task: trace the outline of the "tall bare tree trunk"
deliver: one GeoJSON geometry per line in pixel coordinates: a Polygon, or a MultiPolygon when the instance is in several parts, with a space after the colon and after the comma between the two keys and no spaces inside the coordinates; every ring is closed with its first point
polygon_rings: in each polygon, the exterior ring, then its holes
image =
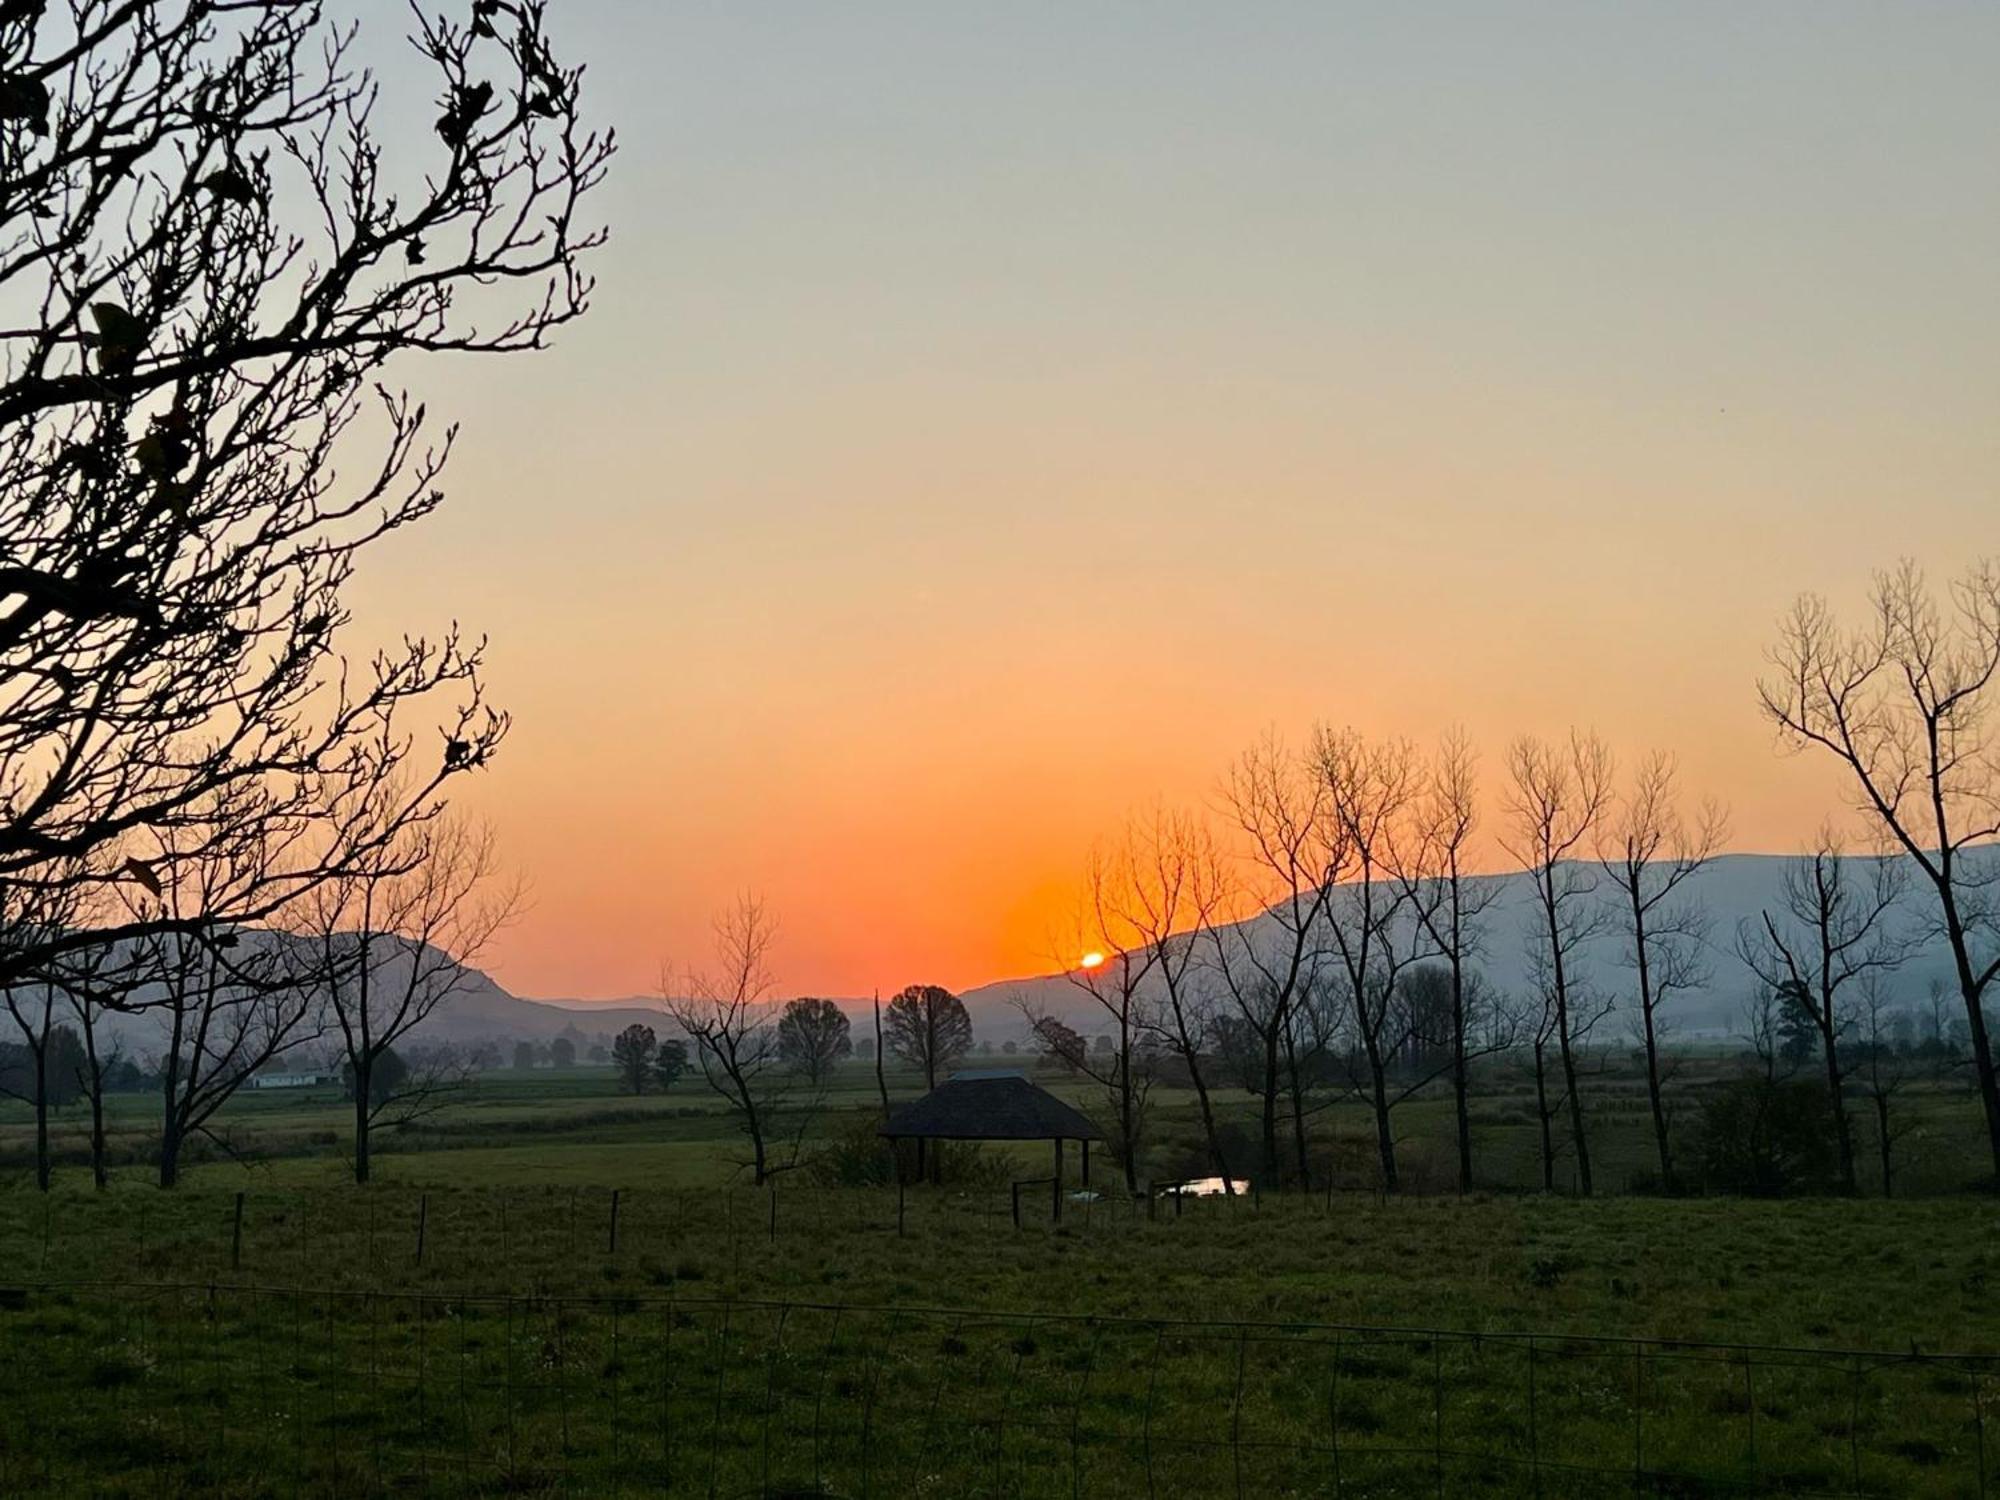
{"type": "Polygon", "coordinates": [[[1465,1010],[1462,961],[1455,950],[1451,960],[1453,1023],[1453,1056],[1451,1073],[1454,1097],[1456,1142],[1458,1162],[1458,1187],[1461,1194],[1470,1192],[1473,1187],[1473,1163],[1469,1103],[1469,1071],[1465,1041],[1467,1022],[1465,1010]]]}
{"type": "Polygon", "coordinates": [[[1308,1135],[1305,1116],[1305,1084],[1300,1070],[1295,1039],[1287,1027],[1284,1042],[1296,1173],[1299,1186],[1304,1191],[1311,1191],[1308,1135]]]}
{"type": "Polygon", "coordinates": [[[1965,928],[1949,884],[1951,878],[1947,864],[1945,912],[1947,935],[1952,947],[1955,967],[1967,1015],[1969,1038],[1986,1124],[1995,1185],[2000,1187],[2000,1074],[1997,1075],[1982,1004],[1984,987],[1973,970],[1965,928]]]}
{"type": "Polygon", "coordinates": [[[1887,1094],[1877,1091],[1873,1101],[1875,1110],[1882,1183],[1882,1195],[1886,1199],[1892,1196],[1892,1139],[1889,1126],[1890,1103],[1887,1094]]]}
{"type": "Polygon", "coordinates": [[[1584,1196],[1591,1196],[1593,1191],[1591,1167],[1572,1039],[1562,939],[1554,907],[1551,903],[1549,912],[1558,1044],[1573,1144],[1577,1162],[1579,1191],[1584,1196]]]}
{"type": "Polygon", "coordinates": [[[874,1068],[881,1106],[885,1122],[890,1112],[890,1102],[886,1084],[883,1037],[881,1019],[881,1009],[878,990],[873,999],[873,1020],[875,1045],[874,1068]]]}
{"type": "Polygon", "coordinates": [[[1267,1183],[1274,1185],[1280,1180],[1277,1113],[1279,1089],[1279,1030],[1275,1026],[1265,1033],[1264,1084],[1261,1119],[1261,1139],[1263,1159],[1263,1175],[1267,1183]]]}
{"type": "Polygon", "coordinates": [[[1552,1128],[1553,1111],[1548,1101],[1545,1043],[1538,1039],[1532,1049],[1540,1142],[1540,1151],[1544,1192],[1553,1192],[1555,1188],[1555,1149],[1552,1128]]]}
{"type": "Polygon", "coordinates": [[[369,1183],[371,1171],[371,1097],[373,1059],[364,1054],[352,1060],[352,1082],[354,1097],[354,1179],[357,1184],[369,1183]]]}
{"type": "Polygon", "coordinates": [[[1190,1074],[1196,1094],[1206,1140],[1213,1168],[1222,1181],[1225,1196],[1233,1196],[1234,1189],[1210,1094],[1198,1067],[1191,1067],[1190,1074]]]}
{"type": "Polygon", "coordinates": [[[46,1194],[52,1183],[52,1165],[50,1157],[48,1118],[48,1036],[45,1029],[42,1044],[34,1050],[36,1142],[36,1172],[38,1189],[46,1194]]]}
{"type": "Polygon", "coordinates": [[[86,1006],[82,1011],[82,1035],[88,1072],[91,1115],[90,1148],[94,1187],[101,1192],[108,1187],[103,1099],[105,1081],[103,1067],[97,1051],[94,1018],[86,1006]]]}
{"type": "Polygon", "coordinates": [[[1838,1062],[1835,1037],[1830,1033],[1822,1038],[1829,1104],[1833,1117],[1843,1193],[1851,1197],[1859,1192],[1851,1125],[1845,1105],[1843,1072],[1838,1062]]]}
{"type": "Polygon", "coordinates": [[[1378,1152],[1385,1191],[1393,1193],[1399,1190],[1399,1176],[1387,1089],[1386,1069],[1378,1048],[1371,1043],[1368,1048],[1372,1089],[1372,1102],[1377,1136],[1378,1152]]]}

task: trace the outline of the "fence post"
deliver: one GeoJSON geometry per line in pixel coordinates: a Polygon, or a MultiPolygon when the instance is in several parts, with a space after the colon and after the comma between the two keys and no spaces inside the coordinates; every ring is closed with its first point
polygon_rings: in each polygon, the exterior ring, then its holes
{"type": "Polygon", "coordinates": [[[427,1223],[428,1194],[420,1194],[419,1215],[416,1240],[416,1263],[421,1266],[424,1258],[427,1223]]]}
{"type": "Polygon", "coordinates": [[[1335,1500],[1344,1493],[1341,1465],[1339,1411],[1342,1356],[1342,1334],[1336,1330],[1334,1337],[1333,1363],[1329,1391],[1329,1431],[1335,1500]]]}
{"type": "Polygon", "coordinates": [[[1753,1373],[1754,1363],[1751,1351],[1746,1348],[1743,1355],[1744,1360],[1749,1458],[1753,1485],[1759,1477],[1759,1466],[1756,1435],[1756,1402],[1753,1373]]]}
{"type": "Polygon", "coordinates": [[[1972,1395],[1976,1437],[1976,1460],[1978,1467],[1978,1495],[1984,1500],[1988,1493],[1988,1471],[1983,1413],[1983,1376],[1976,1367],[1971,1374],[1972,1395]]]}
{"type": "Polygon", "coordinates": [[[1431,1340],[1433,1352],[1433,1430],[1434,1470],[1437,1492],[1441,1500],[1445,1493],[1444,1460],[1442,1443],[1443,1391],[1441,1356],[1443,1338],[1434,1333],[1431,1340]]]}
{"type": "Polygon", "coordinates": [[[1643,1482],[1644,1469],[1643,1450],[1643,1404],[1644,1400],[1645,1346],[1642,1342],[1634,1345],[1635,1361],[1633,1405],[1634,1409],[1634,1478],[1635,1488],[1643,1482]]]}
{"type": "Polygon", "coordinates": [[[1852,1487],[1858,1495],[1862,1490],[1860,1457],[1858,1439],[1858,1423],[1861,1394],[1862,1370],[1858,1355],[1852,1362],[1851,1375],[1849,1433],[1852,1487]]]}
{"type": "Polygon", "coordinates": [[[1231,1410],[1230,1439],[1235,1493],[1239,1498],[1243,1493],[1243,1484],[1241,1460],[1240,1423],[1248,1327],[1242,1324],[1239,1329],[1234,1388],[1231,1410]]]}
{"type": "Polygon", "coordinates": [[[1021,1226],[1019,1192],[1020,1183],[1016,1181],[1010,1184],[1011,1212],[1013,1227],[1018,1232],[1021,1226]]]}
{"type": "Polygon", "coordinates": [[[615,1256],[617,1250],[618,1222],[621,1190],[614,1188],[611,1193],[609,1209],[608,1238],[607,1255],[615,1256]]]}
{"type": "Polygon", "coordinates": [[[1534,1477],[1536,1493],[1540,1493],[1538,1424],[1537,1415],[1537,1344],[1534,1336],[1530,1335],[1528,1341],[1528,1404],[1529,1436],[1531,1455],[1531,1471],[1534,1477]]]}
{"type": "Polygon", "coordinates": [[[1082,1407],[1090,1380],[1094,1371],[1095,1359],[1103,1330],[1102,1325],[1091,1319],[1092,1337],[1083,1371],[1079,1379],[1070,1414],[1069,1439],[1072,1491],[1072,1500],[1080,1500],[1083,1492],[1080,1441],[1080,1423],[1082,1407]]]}
{"type": "Polygon", "coordinates": [[[240,1268],[242,1228],[245,1194],[239,1190],[235,1195],[232,1227],[231,1270],[240,1268]]]}

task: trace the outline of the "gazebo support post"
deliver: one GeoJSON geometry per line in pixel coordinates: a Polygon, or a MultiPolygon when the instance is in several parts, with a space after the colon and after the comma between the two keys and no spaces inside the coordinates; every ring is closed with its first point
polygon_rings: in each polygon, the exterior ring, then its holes
{"type": "Polygon", "coordinates": [[[1090,1185],[1090,1142],[1088,1138],[1084,1138],[1080,1143],[1081,1155],[1081,1184],[1087,1190],[1090,1185]]]}
{"type": "Polygon", "coordinates": [[[1052,1186],[1052,1219],[1057,1222],[1061,1220],[1062,1204],[1063,1157],[1063,1139],[1058,1136],[1053,1139],[1054,1161],[1054,1172],[1051,1180],[1052,1186]]]}

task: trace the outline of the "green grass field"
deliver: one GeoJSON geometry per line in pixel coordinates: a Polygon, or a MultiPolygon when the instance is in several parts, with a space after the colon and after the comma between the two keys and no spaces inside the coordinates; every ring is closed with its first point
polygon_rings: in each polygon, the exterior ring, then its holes
{"type": "MultiPolygon", "coordinates": [[[[1006,1174],[1046,1175],[1046,1147],[1008,1151],[972,1185],[896,1190],[820,1187],[803,1171],[757,1191],[736,1178],[730,1120],[694,1091],[625,1099],[604,1072],[498,1074],[425,1130],[385,1136],[375,1184],[345,1182],[337,1098],[248,1097],[227,1122],[231,1146],[254,1164],[214,1157],[164,1194],[133,1164],[101,1195],[70,1159],[45,1198],[17,1170],[0,1212],[0,1252],[15,1290],[0,1298],[0,1348],[15,1376],[0,1424],[0,1488],[10,1494],[547,1493],[1120,1494],[1832,1493],[1974,1495],[2000,1483],[1999,1203],[1945,1188],[1974,1170],[1964,1100],[1938,1094],[1910,1161],[1926,1195],[1889,1201],[1574,1198],[1513,1191],[1513,1173],[1534,1174],[1533,1129],[1504,1097],[1481,1103],[1480,1145],[1496,1190],[1382,1199],[1365,1185],[1365,1119],[1337,1109],[1317,1123],[1345,1177],[1332,1192],[1142,1207],[1097,1169],[1098,1201],[1069,1203],[1059,1226],[1039,1188],[1013,1225],[1006,1174]]],[[[1643,1120],[1609,1095],[1598,1119],[1605,1177],[1644,1167],[1643,1120]]],[[[1158,1175],[1174,1175],[1194,1145],[1188,1101],[1167,1094],[1157,1117],[1158,1175]]],[[[841,1078],[821,1132],[866,1127],[874,1080],[858,1067],[841,1078]]],[[[1413,1161],[1438,1147],[1444,1107],[1429,1100],[1405,1113],[1413,1161]]],[[[127,1101],[116,1125],[134,1157],[147,1117],[127,1101]]],[[[0,1150],[20,1150],[14,1112],[0,1150]]]]}

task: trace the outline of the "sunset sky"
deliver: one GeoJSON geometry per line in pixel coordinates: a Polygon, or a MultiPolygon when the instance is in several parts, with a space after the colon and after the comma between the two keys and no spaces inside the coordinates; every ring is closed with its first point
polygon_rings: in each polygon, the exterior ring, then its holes
{"type": "Polygon", "coordinates": [[[532,906],[486,961],[501,983],[528,996],[627,996],[705,951],[710,914],[745,889],[763,892],[783,924],[775,963],[784,992],[853,995],[925,980],[960,986],[1049,967],[1045,938],[1093,838],[1151,799],[1201,804],[1231,756],[1270,724],[1301,737],[1317,719],[1428,739],[1456,720],[1484,747],[1490,786],[1510,736],[1596,726],[1627,759],[1654,745],[1679,751],[1690,787],[1728,800],[1740,848],[1790,849],[1839,799],[1823,769],[1778,755],[1752,695],[1774,616],[1803,587],[1855,602],[1873,569],[1908,551],[1940,574],[1997,549],[2000,8],[1966,5],[1355,6],[1314,4],[698,5],[561,0],[556,30],[589,69],[586,108],[624,143],[596,210],[614,229],[593,314],[545,357],[410,370],[435,408],[464,423],[445,512],[374,559],[359,596],[363,626],[433,628],[454,617],[493,636],[492,693],[518,720],[504,756],[468,793],[533,889],[532,906]]]}

